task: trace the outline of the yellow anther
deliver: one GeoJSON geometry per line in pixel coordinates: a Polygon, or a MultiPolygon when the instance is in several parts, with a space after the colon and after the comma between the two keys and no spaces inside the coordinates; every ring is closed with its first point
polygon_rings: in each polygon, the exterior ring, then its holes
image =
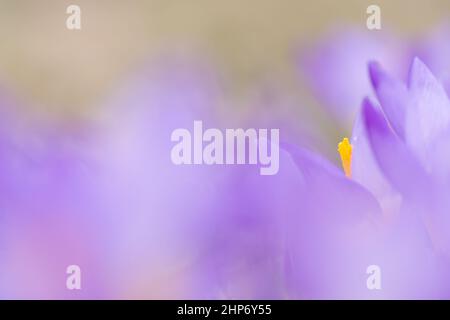
{"type": "Polygon", "coordinates": [[[346,176],[350,178],[351,176],[351,170],[352,150],[352,146],[349,141],[346,137],[338,144],[338,152],[339,152],[343,168],[346,176]]]}

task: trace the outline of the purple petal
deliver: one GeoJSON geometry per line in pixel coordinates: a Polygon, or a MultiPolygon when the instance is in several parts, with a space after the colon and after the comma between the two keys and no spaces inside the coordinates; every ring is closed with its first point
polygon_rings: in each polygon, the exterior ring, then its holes
{"type": "Polygon", "coordinates": [[[391,224],[386,224],[381,215],[377,203],[368,192],[344,176],[323,159],[304,150],[290,147],[289,150],[303,175],[303,186],[299,191],[299,199],[302,204],[301,210],[290,216],[286,227],[287,253],[286,262],[287,276],[291,297],[297,298],[344,299],[410,298],[414,299],[440,297],[448,297],[450,292],[448,282],[448,266],[432,247],[425,228],[419,216],[411,212],[415,208],[403,206],[401,211],[391,224]],[[366,270],[369,265],[378,265],[381,269],[383,282],[381,290],[368,290],[366,286],[366,270]],[[414,286],[410,285],[414,278],[414,286]]]}
{"type": "Polygon", "coordinates": [[[405,115],[409,102],[408,92],[406,86],[400,81],[395,79],[382,70],[381,66],[375,62],[371,62],[369,65],[369,74],[378,99],[389,122],[393,128],[400,137],[404,137],[404,129],[405,115]]]}
{"type": "Polygon", "coordinates": [[[431,70],[436,77],[444,84],[448,94],[450,94],[450,24],[447,23],[439,26],[433,32],[425,37],[417,46],[417,55],[431,70]]]}
{"type": "Polygon", "coordinates": [[[369,140],[374,154],[380,168],[393,187],[404,194],[414,196],[421,198],[422,191],[426,190],[426,187],[429,183],[429,179],[423,168],[414,155],[389,126],[383,115],[370,104],[367,103],[363,105],[363,116],[369,140]],[[420,185],[416,181],[421,181],[420,185]]]}
{"type": "Polygon", "coordinates": [[[369,246],[375,240],[377,231],[376,222],[381,213],[376,201],[370,193],[356,183],[345,177],[339,170],[323,159],[306,150],[289,146],[288,149],[303,176],[303,186],[298,192],[298,200],[302,204],[300,209],[294,215],[290,215],[286,224],[287,247],[288,251],[287,262],[288,282],[291,288],[291,294],[298,298],[346,298],[354,296],[365,296],[368,292],[365,287],[364,274],[365,269],[370,263],[370,258],[365,253],[364,246],[369,246]]]}
{"type": "MultiPolygon", "coordinates": [[[[395,211],[399,201],[399,195],[386,178],[381,170],[375,158],[368,136],[362,111],[357,119],[353,128],[351,143],[353,147],[352,156],[352,179],[365,187],[373,193],[382,207],[385,214],[395,211]]],[[[371,102],[366,98],[363,103],[363,108],[372,107],[371,102]]]]}
{"type": "Polygon", "coordinates": [[[428,166],[429,158],[432,154],[433,150],[429,148],[433,143],[434,139],[440,136],[450,125],[450,103],[443,87],[436,79],[427,67],[417,57],[413,63],[411,68],[409,82],[409,90],[412,102],[407,111],[405,126],[405,133],[406,141],[428,170],[432,169],[428,166]]]}
{"type": "Polygon", "coordinates": [[[327,220],[332,219],[341,222],[348,220],[359,220],[370,215],[379,210],[378,203],[375,199],[372,194],[359,184],[345,177],[343,172],[323,158],[307,150],[289,145],[285,145],[285,149],[290,153],[302,176],[303,185],[306,192],[312,192],[321,190],[320,193],[325,198],[335,195],[338,203],[329,206],[326,202],[315,203],[325,209],[321,214],[327,216],[327,220]],[[345,198],[337,195],[341,190],[350,191],[355,197],[354,201],[348,202],[345,198]],[[349,209],[346,214],[333,217],[333,212],[340,207],[349,209]],[[371,211],[366,209],[371,207],[371,211]]]}

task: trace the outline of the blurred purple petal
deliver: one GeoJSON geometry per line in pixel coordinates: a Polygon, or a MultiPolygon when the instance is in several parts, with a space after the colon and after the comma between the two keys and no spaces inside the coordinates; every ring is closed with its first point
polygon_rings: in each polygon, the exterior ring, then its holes
{"type": "Polygon", "coordinates": [[[381,69],[381,66],[375,62],[371,62],[369,65],[369,74],[377,97],[389,122],[393,128],[400,137],[404,137],[404,130],[405,116],[409,102],[409,98],[406,86],[400,81],[393,78],[381,69]]]}
{"type": "Polygon", "coordinates": [[[364,97],[372,96],[373,91],[366,70],[367,64],[371,61],[378,61],[394,72],[398,76],[402,78],[406,75],[407,66],[405,64],[405,58],[408,54],[407,50],[394,38],[387,34],[374,33],[368,30],[343,29],[335,32],[312,50],[307,53],[301,64],[302,71],[306,76],[306,80],[311,86],[315,94],[334,116],[338,120],[346,124],[350,123],[356,115],[358,108],[364,97]]]}
{"type": "Polygon", "coordinates": [[[367,108],[375,108],[369,100],[365,99],[363,103],[362,110],[354,124],[351,142],[353,147],[352,158],[352,179],[365,187],[372,192],[379,202],[385,215],[391,215],[398,207],[401,197],[386,178],[378,163],[370,142],[364,117],[364,110],[367,108]]]}
{"type": "Polygon", "coordinates": [[[412,101],[407,111],[407,115],[405,125],[406,140],[424,165],[428,167],[429,161],[429,157],[432,156],[432,152],[429,148],[434,139],[449,127],[450,123],[450,102],[443,87],[424,64],[417,57],[411,67],[409,83],[409,89],[412,101]]]}
{"type": "Polygon", "coordinates": [[[437,27],[433,32],[428,35],[421,41],[417,44],[416,53],[419,58],[430,68],[433,73],[444,85],[449,95],[450,93],[450,25],[447,23],[437,27]]]}

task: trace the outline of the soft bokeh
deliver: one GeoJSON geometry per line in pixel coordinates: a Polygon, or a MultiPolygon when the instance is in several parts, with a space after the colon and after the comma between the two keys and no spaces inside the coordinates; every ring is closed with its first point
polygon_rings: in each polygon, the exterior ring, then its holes
{"type": "Polygon", "coordinates": [[[450,241],[445,230],[448,225],[448,124],[450,81],[450,5],[447,0],[378,1],[382,11],[382,31],[369,31],[365,26],[368,1],[297,0],[201,1],[134,0],[130,1],[0,1],[0,268],[0,299],[123,299],[192,298],[196,299],[399,298],[449,298],[448,271],[450,241]],[[202,120],[205,128],[280,128],[280,171],[274,176],[261,176],[257,165],[175,166],[170,160],[172,130],[179,128],[192,129],[194,120],[202,120]],[[336,147],[344,136],[351,137],[353,148],[352,178],[344,177],[336,147]],[[366,267],[378,263],[383,271],[383,292],[366,289],[366,267]],[[82,30],[74,31],[65,29],[66,9],[72,3],[82,7],[82,30]],[[67,265],[79,265],[82,271],[82,290],[66,289],[67,265]]]}

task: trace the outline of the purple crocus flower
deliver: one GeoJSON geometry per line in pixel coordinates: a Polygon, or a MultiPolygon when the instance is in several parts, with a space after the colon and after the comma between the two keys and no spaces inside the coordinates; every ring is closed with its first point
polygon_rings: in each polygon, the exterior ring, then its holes
{"type": "Polygon", "coordinates": [[[365,100],[353,131],[352,144],[344,146],[341,155],[347,176],[321,158],[304,150],[287,146],[300,170],[303,187],[299,193],[303,204],[301,210],[287,215],[287,269],[291,292],[295,297],[312,298],[450,298],[449,249],[450,241],[447,230],[450,226],[450,207],[446,195],[449,191],[448,174],[450,166],[447,160],[450,123],[450,102],[442,86],[428,69],[419,59],[415,59],[411,67],[407,85],[384,72],[376,63],[370,63],[370,77],[380,105],[372,103],[369,99],[365,100]],[[366,269],[374,264],[381,269],[382,283],[380,290],[368,290],[366,269]]]}

